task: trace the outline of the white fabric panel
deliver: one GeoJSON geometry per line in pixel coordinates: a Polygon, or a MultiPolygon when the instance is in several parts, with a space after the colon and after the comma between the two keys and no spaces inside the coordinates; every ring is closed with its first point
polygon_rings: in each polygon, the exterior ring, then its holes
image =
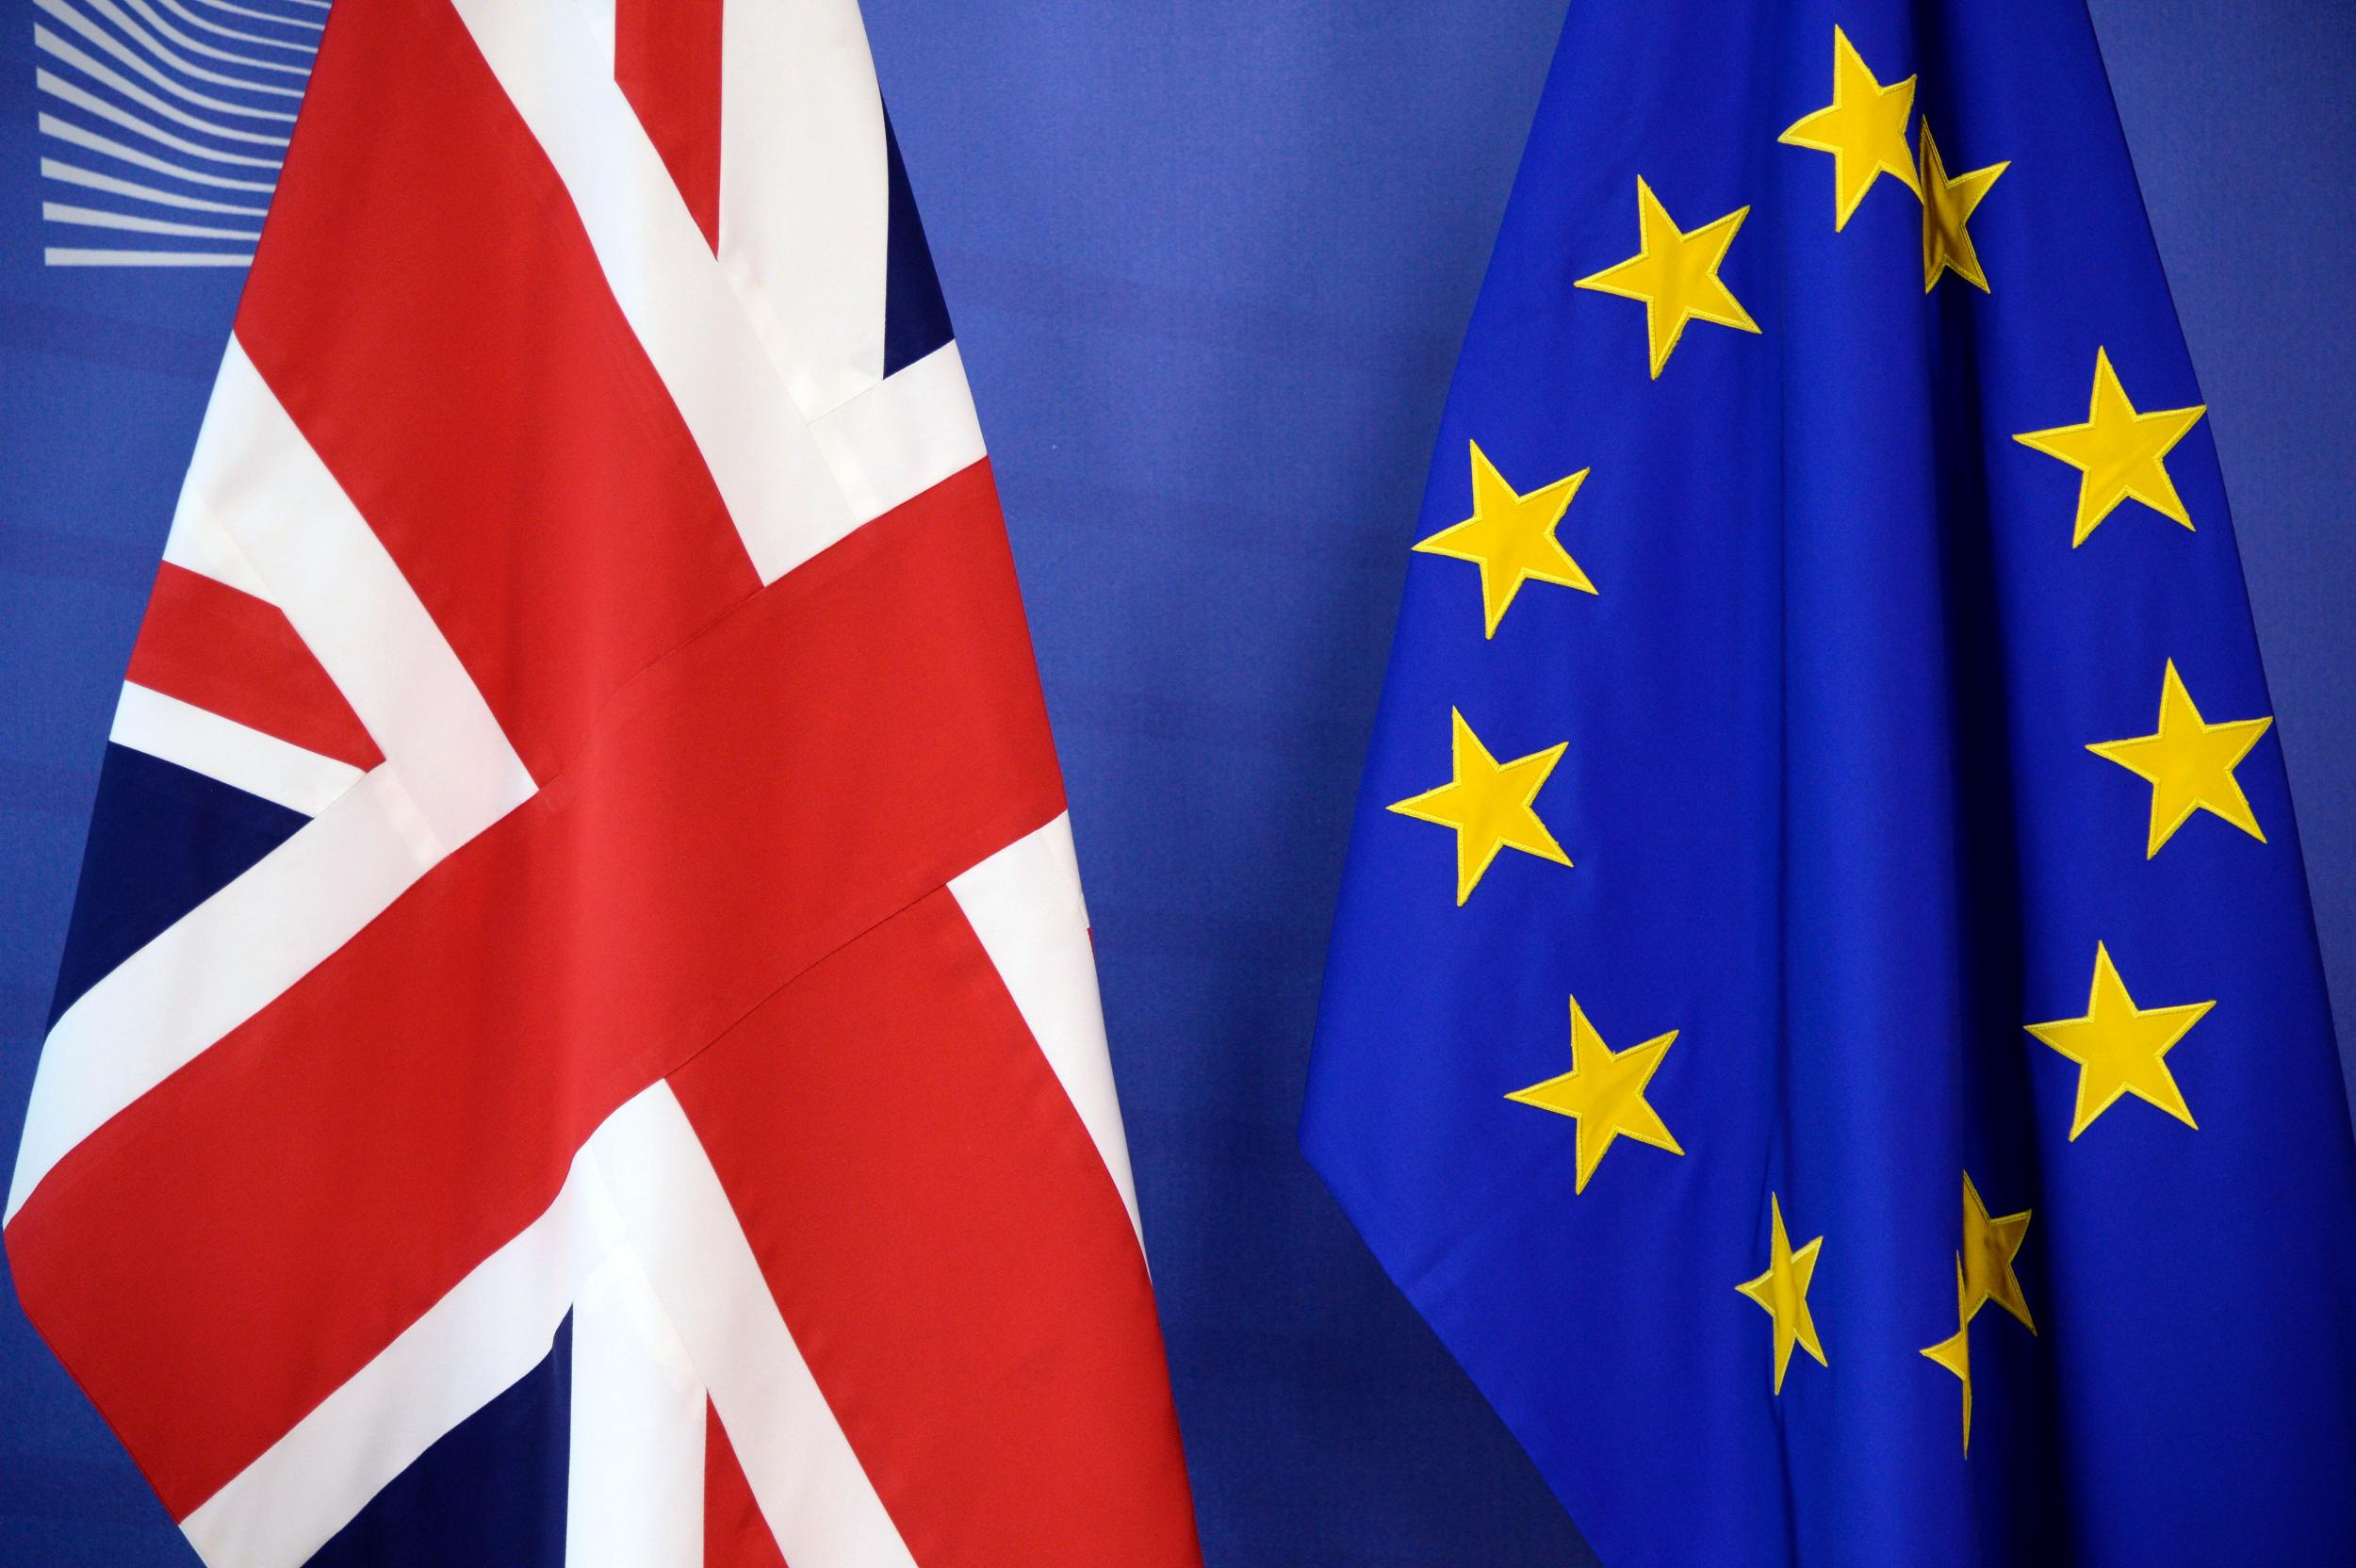
{"type": "Polygon", "coordinates": [[[546,1355],[581,1282],[606,1248],[581,1198],[582,1173],[579,1160],[563,1191],[542,1217],[476,1268],[362,1369],[181,1523],[198,1555],[215,1568],[297,1568],[433,1444],[532,1369],[546,1355]]]}
{"type": "Polygon", "coordinates": [[[987,456],[957,346],[952,341],[811,423],[811,429],[857,518],[863,523],[905,502],[987,456]]]}
{"type": "Polygon", "coordinates": [[[666,1085],[658,1085],[618,1111],[591,1140],[587,1152],[620,1214],[621,1228],[700,1374],[763,1515],[787,1562],[797,1568],[913,1568],[911,1557],[819,1388],[779,1312],[725,1191],[682,1108],[666,1085]]]}
{"type": "Polygon", "coordinates": [[[584,1282],[573,1308],[566,1568],[703,1568],[706,1391],[630,1249],[618,1241],[610,1200],[597,1188],[583,1195],[606,1217],[601,1229],[615,1236],[613,1249],[584,1282]]]}
{"type": "Polygon", "coordinates": [[[530,796],[534,784],[466,672],[393,560],[232,337],[183,489],[182,507],[201,509],[229,535],[374,740],[448,854],[530,796]]]}
{"type": "Polygon", "coordinates": [[[582,17],[598,57],[609,73],[614,70],[617,44],[616,0],[571,0],[582,17]]]}
{"type": "Polygon", "coordinates": [[[1068,814],[1062,815],[955,878],[948,884],[1104,1161],[1136,1229],[1139,1223],[1128,1151],[1109,1059],[1088,927],[1068,814]]]}
{"type": "Polygon", "coordinates": [[[191,533],[219,527],[294,626],[388,758],[308,825],[98,982],[57,1021],[40,1060],[7,1210],[11,1218],[41,1179],[80,1140],[273,1000],[382,912],[429,868],[531,794],[533,783],[466,673],[398,568],[232,338],[180,498],[191,533]]]}
{"type": "Polygon", "coordinates": [[[881,102],[857,0],[729,0],[724,10],[719,253],[767,349],[806,416],[816,418],[881,379],[888,245],[888,167],[881,102]]]}
{"type": "Polygon", "coordinates": [[[125,682],[108,739],[308,816],[317,817],[360,779],[361,770],[151,689],[125,682]]]}
{"type": "Polygon", "coordinates": [[[804,420],[746,319],[745,311],[613,75],[611,21],[573,0],[457,0],[457,9],[494,73],[564,181],[621,307],[698,446],[761,581],[769,582],[849,532],[856,524],[804,420]]]}
{"type": "Polygon", "coordinates": [[[162,560],[266,600],[267,587],[226,533],[185,484],[163,549],[162,560]]]}

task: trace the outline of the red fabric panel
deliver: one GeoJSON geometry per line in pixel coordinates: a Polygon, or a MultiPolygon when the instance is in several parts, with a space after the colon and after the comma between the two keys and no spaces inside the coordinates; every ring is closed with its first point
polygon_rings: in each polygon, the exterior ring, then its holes
{"type": "Polygon", "coordinates": [[[126,679],[324,756],[368,770],[384,760],[371,737],[282,612],[269,602],[201,574],[163,563],[130,662],[126,679]]]}
{"type": "Polygon", "coordinates": [[[1135,1233],[1104,1162],[954,898],[943,890],[914,905],[808,972],[670,1080],[728,1193],[788,1325],[915,1560],[929,1568],[1194,1568],[1200,1558],[1154,1305],[1135,1233]]]}
{"type": "Polygon", "coordinates": [[[622,682],[760,587],[694,441],[614,298],[566,191],[446,0],[373,0],[335,13],[238,315],[237,335],[263,377],[400,565],[466,666],[536,780],[546,783],[581,742],[597,710],[622,682]]]}
{"type": "Polygon", "coordinates": [[[809,964],[1062,810],[1063,796],[988,468],[980,464],[826,550],[617,694],[578,760],[545,789],[434,871],[322,966],[74,1150],[29,1199],[7,1234],[25,1307],[130,1447],[175,1516],[187,1514],[550,1201],[583,1137],[622,1101],[676,1068],[809,964]]]}
{"type": "Polygon", "coordinates": [[[684,202],[714,252],[718,244],[723,65],[723,0],[616,0],[614,76],[669,172],[684,202]]]}
{"type": "Polygon", "coordinates": [[[714,1407],[707,1399],[704,1568],[788,1568],[761,1513],[714,1407]]]}

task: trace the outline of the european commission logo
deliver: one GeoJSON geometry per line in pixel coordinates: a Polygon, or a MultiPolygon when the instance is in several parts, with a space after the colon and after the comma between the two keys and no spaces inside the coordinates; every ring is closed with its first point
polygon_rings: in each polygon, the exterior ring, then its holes
{"type": "Polygon", "coordinates": [[[38,90],[47,265],[77,267],[243,267],[250,264],[328,11],[325,0],[34,0],[38,90]]]}

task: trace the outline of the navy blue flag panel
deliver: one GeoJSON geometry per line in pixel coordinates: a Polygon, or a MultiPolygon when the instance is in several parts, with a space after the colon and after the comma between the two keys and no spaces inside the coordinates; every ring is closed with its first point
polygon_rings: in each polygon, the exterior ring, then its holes
{"type": "Polygon", "coordinates": [[[2347,1563],[2356,1557],[2356,1168],[2281,758],[2212,440],[2080,1],[1593,0],[1573,7],[1454,384],[1416,537],[1329,963],[1303,1142],[1377,1255],[1497,1408],[1611,1565],[2347,1563]]]}

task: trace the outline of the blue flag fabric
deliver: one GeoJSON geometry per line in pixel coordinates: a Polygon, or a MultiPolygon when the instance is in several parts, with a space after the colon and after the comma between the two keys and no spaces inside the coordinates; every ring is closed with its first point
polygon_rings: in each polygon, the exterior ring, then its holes
{"type": "Polygon", "coordinates": [[[2356,1168],[2286,786],[2208,424],[2080,0],[1592,0],[1573,6],[1449,400],[1408,578],[1330,956],[1303,1144],[1384,1266],[1484,1390],[1609,1565],[2345,1563],[2356,1560],[2356,1168]]]}

